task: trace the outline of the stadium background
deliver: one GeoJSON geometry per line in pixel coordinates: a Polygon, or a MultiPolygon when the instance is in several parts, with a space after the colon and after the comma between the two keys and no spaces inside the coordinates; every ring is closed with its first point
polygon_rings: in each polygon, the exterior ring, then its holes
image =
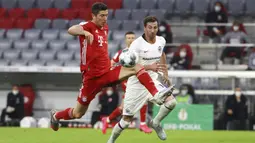
{"type": "MultiPolygon", "coordinates": [[[[201,34],[201,30],[205,29],[204,16],[217,0],[0,0],[0,90],[0,109],[5,107],[7,94],[10,90],[12,84],[28,84],[32,85],[36,95],[33,108],[34,118],[48,117],[48,111],[53,108],[60,109],[75,105],[75,100],[77,96],[80,83],[80,76],[78,68],[79,62],[79,43],[77,38],[71,36],[65,31],[68,27],[90,19],[90,8],[93,3],[97,1],[105,2],[108,6],[109,10],[109,56],[112,57],[115,52],[124,47],[124,33],[127,31],[135,31],[138,37],[142,34],[143,26],[141,19],[147,15],[155,15],[161,20],[165,20],[171,27],[173,35],[173,51],[177,49],[178,45],[184,43],[190,43],[194,54],[193,67],[197,67],[194,73],[186,72],[182,74],[177,71],[170,71],[170,76],[173,82],[179,88],[181,84],[186,83],[194,86],[196,94],[197,103],[202,104],[214,104],[214,123],[215,129],[223,129],[222,125],[217,125],[222,120],[221,117],[224,113],[224,105],[227,95],[232,94],[233,90],[236,85],[240,86],[243,90],[248,99],[248,110],[250,120],[254,115],[255,108],[254,103],[255,88],[254,83],[254,73],[244,71],[247,67],[247,55],[246,58],[246,64],[238,65],[218,65],[216,55],[220,55],[221,51],[217,44],[208,44],[208,37],[201,34]],[[207,75],[200,77],[200,72],[209,71],[219,70],[216,76],[207,75]],[[232,70],[239,71],[231,76],[225,75],[232,70]],[[182,77],[185,73],[186,77],[182,77]]],[[[254,8],[255,4],[255,0],[221,0],[227,9],[229,14],[229,22],[225,26],[230,26],[235,19],[243,21],[252,43],[255,29],[253,24],[255,13],[254,8]]],[[[83,119],[88,122],[92,112],[96,108],[96,99],[83,119]]],[[[249,129],[254,129],[251,119],[249,129]]]]}

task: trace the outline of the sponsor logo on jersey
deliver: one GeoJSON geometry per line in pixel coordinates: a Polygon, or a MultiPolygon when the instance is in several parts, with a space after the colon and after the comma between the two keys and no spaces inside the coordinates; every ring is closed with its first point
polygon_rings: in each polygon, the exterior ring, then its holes
{"type": "Polygon", "coordinates": [[[146,60],[151,60],[160,59],[162,57],[158,57],[146,58],[144,57],[141,59],[146,60]]]}
{"type": "Polygon", "coordinates": [[[160,45],[158,48],[159,53],[160,51],[161,53],[162,48],[160,45]]]}

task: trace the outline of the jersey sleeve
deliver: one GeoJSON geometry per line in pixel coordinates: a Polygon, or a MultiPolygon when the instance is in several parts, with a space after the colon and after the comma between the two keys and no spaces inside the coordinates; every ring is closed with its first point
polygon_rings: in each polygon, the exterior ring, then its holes
{"type": "Polygon", "coordinates": [[[89,31],[89,29],[88,22],[82,22],[78,24],[81,26],[82,26],[83,30],[88,31],[89,31]]]}
{"type": "Polygon", "coordinates": [[[119,61],[119,57],[121,53],[121,51],[118,51],[114,56],[112,60],[116,63],[120,62],[119,61]]]}

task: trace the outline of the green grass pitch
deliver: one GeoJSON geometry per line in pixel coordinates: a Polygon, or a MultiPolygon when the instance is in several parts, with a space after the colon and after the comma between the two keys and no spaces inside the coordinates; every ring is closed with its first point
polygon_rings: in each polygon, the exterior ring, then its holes
{"type": "MultiPolygon", "coordinates": [[[[61,128],[57,133],[49,129],[32,129],[10,128],[0,128],[0,143],[106,143],[109,136],[111,130],[108,130],[107,135],[102,135],[101,130],[87,129],[69,129],[61,128]]],[[[159,140],[155,133],[149,134],[145,134],[137,130],[125,130],[116,142],[117,143],[158,143],[162,142],[167,143],[255,143],[255,132],[246,132],[214,131],[167,131],[168,139],[164,141],[159,140]]]]}

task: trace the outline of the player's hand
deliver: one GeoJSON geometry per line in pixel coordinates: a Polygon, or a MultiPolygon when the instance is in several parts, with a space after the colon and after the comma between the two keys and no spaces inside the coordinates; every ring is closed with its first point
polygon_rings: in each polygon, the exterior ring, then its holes
{"type": "Polygon", "coordinates": [[[93,43],[94,37],[90,32],[85,31],[84,33],[85,37],[88,41],[90,45],[93,43]]]}
{"type": "Polygon", "coordinates": [[[166,64],[159,64],[158,62],[157,67],[157,71],[159,72],[163,72],[163,73],[167,71],[168,68],[166,64]]]}
{"type": "Polygon", "coordinates": [[[232,115],[233,113],[234,112],[230,109],[227,110],[227,111],[229,115],[232,115]]]}

